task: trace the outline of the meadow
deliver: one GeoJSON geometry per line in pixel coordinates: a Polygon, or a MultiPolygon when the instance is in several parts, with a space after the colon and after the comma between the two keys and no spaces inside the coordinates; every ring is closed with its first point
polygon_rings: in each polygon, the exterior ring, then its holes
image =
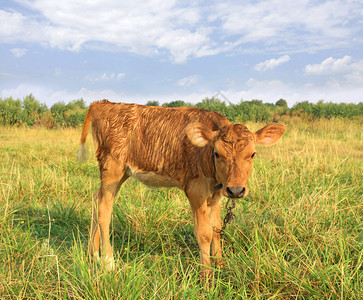
{"type": "MultiPolygon", "coordinates": [[[[249,183],[250,193],[246,199],[239,200],[235,209],[236,218],[227,226],[224,247],[224,267],[215,269],[212,283],[207,285],[199,277],[199,254],[193,234],[193,223],[187,199],[178,189],[150,189],[131,179],[123,185],[115,201],[111,237],[117,260],[115,271],[108,272],[99,264],[89,259],[87,249],[91,210],[91,200],[99,185],[99,173],[95,157],[80,165],[76,159],[81,129],[53,129],[18,127],[0,127],[0,299],[283,299],[359,299],[363,294],[363,161],[363,118],[353,120],[337,119],[306,122],[290,119],[282,120],[288,130],[279,142],[270,147],[258,146],[257,155],[249,183]]],[[[247,126],[252,130],[262,127],[262,123],[248,122],[247,126]]],[[[87,139],[88,150],[93,154],[92,139],[87,139]]]]}

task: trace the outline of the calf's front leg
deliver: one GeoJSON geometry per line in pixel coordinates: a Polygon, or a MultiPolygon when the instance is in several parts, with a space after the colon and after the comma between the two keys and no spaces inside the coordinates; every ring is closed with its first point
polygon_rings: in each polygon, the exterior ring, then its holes
{"type": "Polygon", "coordinates": [[[222,226],[221,223],[220,211],[221,207],[220,202],[218,202],[214,205],[210,206],[208,206],[209,212],[209,217],[212,228],[212,233],[211,252],[211,256],[214,258],[217,265],[220,266],[222,265],[222,259],[221,261],[222,255],[221,238],[221,234],[220,234],[222,226]]]}
{"type": "Polygon", "coordinates": [[[202,277],[211,277],[213,272],[211,268],[210,258],[210,254],[211,244],[213,236],[213,231],[211,223],[209,217],[209,209],[207,204],[208,194],[208,187],[204,185],[204,181],[196,180],[191,183],[185,191],[187,196],[190,203],[194,221],[194,231],[196,239],[197,240],[200,252],[200,257],[202,272],[202,277]]]}
{"type": "Polygon", "coordinates": [[[202,273],[203,277],[211,277],[212,273],[211,265],[210,260],[210,254],[211,244],[213,236],[213,232],[211,224],[209,219],[208,212],[207,204],[206,203],[201,206],[196,208],[192,208],[194,220],[194,227],[195,225],[194,231],[199,248],[200,252],[200,259],[202,267],[202,273]]]}

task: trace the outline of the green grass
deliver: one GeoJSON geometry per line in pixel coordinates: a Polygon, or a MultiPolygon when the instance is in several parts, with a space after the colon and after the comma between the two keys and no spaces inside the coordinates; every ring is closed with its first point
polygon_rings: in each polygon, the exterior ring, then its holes
{"type": "MultiPolygon", "coordinates": [[[[98,167],[94,158],[81,165],[75,161],[79,143],[80,129],[54,130],[19,128],[0,128],[0,299],[210,299],[316,299],[359,299],[363,293],[363,186],[362,181],[363,159],[362,120],[323,120],[310,123],[295,123],[286,121],[288,129],[284,137],[276,145],[269,147],[258,146],[254,168],[249,182],[250,193],[247,199],[239,201],[235,210],[237,217],[228,227],[224,247],[224,267],[215,270],[212,284],[207,286],[199,279],[199,256],[193,235],[193,224],[188,202],[181,191],[174,189],[148,189],[136,181],[128,180],[121,189],[115,202],[111,237],[117,261],[116,271],[108,272],[99,264],[89,259],[87,249],[92,197],[99,185],[98,167]]],[[[255,130],[263,124],[248,123],[248,127],[255,130]]],[[[92,150],[92,142],[89,138],[88,149],[92,150]]]]}

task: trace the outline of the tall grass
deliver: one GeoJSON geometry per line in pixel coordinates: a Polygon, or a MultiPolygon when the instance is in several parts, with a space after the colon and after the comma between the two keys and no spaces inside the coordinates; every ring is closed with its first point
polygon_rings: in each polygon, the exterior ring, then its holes
{"type": "MultiPolygon", "coordinates": [[[[55,130],[16,128],[0,128],[0,299],[184,299],[188,298],[215,299],[255,298],[260,299],[322,298],[327,299],[359,299],[363,293],[363,209],[362,160],[363,156],[362,123],[358,120],[322,120],[311,123],[297,123],[285,119],[288,129],[284,137],[276,145],[269,147],[258,146],[254,168],[249,182],[250,194],[247,199],[239,201],[235,210],[237,217],[227,228],[227,235],[224,242],[224,267],[215,270],[212,284],[207,286],[199,279],[199,255],[193,235],[192,219],[187,200],[181,191],[174,189],[152,190],[133,180],[128,180],[121,189],[114,206],[111,237],[117,260],[116,270],[108,273],[102,265],[89,259],[87,249],[92,197],[99,185],[97,162],[93,158],[80,166],[76,161],[80,129],[63,129],[55,130]]],[[[248,127],[255,130],[264,124],[248,123],[248,127]]],[[[93,148],[90,140],[87,148],[93,148]]]]}

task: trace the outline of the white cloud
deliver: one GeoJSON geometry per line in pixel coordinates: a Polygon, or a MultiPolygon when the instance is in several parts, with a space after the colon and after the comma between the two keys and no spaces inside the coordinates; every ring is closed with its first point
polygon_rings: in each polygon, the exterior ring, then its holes
{"type": "Polygon", "coordinates": [[[360,61],[352,72],[345,75],[345,78],[349,84],[350,85],[359,86],[363,86],[363,61],[360,61]]]}
{"type": "Polygon", "coordinates": [[[295,1],[263,0],[261,1],[245,1],[239,2],[225,1],[217,3],[214,7],[214,13],[210,20],[221,22],[223,33],[228,35],[235,48],[240,46],[241,50],[270,51],[282,50],[292,52],[306,52],[321,49],[329,49],[349,45],[354,41],[362,43],[355,38],[362,35],[361,14],[363,3],[357,0],[349,1],[340,0],[318,1],[297,0],[295,1]]]}
{"type": "Polygon", "coordinates": [[[21,57],[25,55],[27,51],[27,49],[23,48],[14,48],[9,51],[16,57],[21,57]]]}
{"type": "Polygon", "coordinates": [[[87,75],[86,80],[93,81],[105,81],[116,80],[120,80],[124,78],[126,74],[124,73],[117,73],[119,74],[113,73],[110,74],[104,73],[102,75],[95,77],[88,76],[87,75]]]}
{"type": "Polygon", "coordinates": [[[263,62],[259,63],[255,65],[254,69],[258,71],[264,71],[276,68],[276,67],[289,61],[290,61],[290,56],[288,55],[283,55],[277,59],[273,59],[267,60],[263,62]]]}
{"type": "Polygon", "coordinates": [[[22,0],[17,2],[27,7],[27,14],[14,10],[0,10],[0,41],[8,43],[23,42],[34,43],[78,52],[85,47],[94,47],[105,50],[127,51],[144,55],[170,55],[174,62],[181,63],[192,57],[199,57],[227,52],[241,51],[246,52],[257,51],[274,53],[284,51],[295,52],[300,51],[304,52],[346,46],[363,42],[358,37],[362,36],[361,15],[363,3],[357,0],[328,0],[316,1],[298,0],[291,2],[277,0],[247,1],[219,1],[203,2],[172,0],[142,0],[126,1],[96,0],[86,3],[80,0],[51,1],[47,0],[22,0]]]}
{"type": "Polygon", "coordinates": [[[288,85],[285,83],[279,80],[258,80],[254,78],[251,78],[246,81],[246,86],[248,87],[249,91],[255,91],[257,95],[261,91],[269,91],[273,90],[277,92],[282,91],[284,91],[288,89],[288,85]]]}
{"type": "Polygon", "coordinates": [[[318,76],[328,76],[330,79],[325,83],[329,87],[358,86],[356,87],[362,86],[363,82],[363,60],[353,60],[351,56],[345,56],[341,58],[336,58],[330,57],[326,59],[319,64],[310,64],[305,67],[305,74],[309,76],[309,75],[318,76]]]}
{"type": "Polygon", "coordinates": [[[282,88],[286,87],[286,83],[285,85],[282,81],[278,80],[260,81],[253,78],[250,78],[246,83],[246,85],[250,88],[260,88],[262,87],[263,89],[278,88],[282,88]]]}
{"type": "Polygon", "coordinates": [[[201,19],[199,7],[193,6],[187,6],[177,1],[152,0],[146,1],[137,0],[133,1],[100,1],[96,0],[86,6],[84,1],[70,0],[56,1],[38,0],[32,1],[24,0],[20,2],[37,13],[28,16],[12,11],[0,11],[0,20],[2,24],[13,24],[7,28],[0,29],[0,37],[10,42],[21,41],[34,42],[72,51],[78,51],[83,47],[92,47],[96,44],[98,49],[102,44],[103,50],[113,49],[124,50],[145,55],[153,55],[166,50],[172,55],[172,59],[176,62],[183,62],[189,57],[198,53],[200,49],[208,49],[209,40],[203,27],[195,26],[201,19]]]}
{"type": "MultiPolygon", "coordinates": [[[[49,95],[49,94],[51,90],[49,88],[45,88],[40,86],[28,84],[21,84],[17,86],[18,87],[2,89],[0,92],[0,97],[3,98],[12,97],[15,99],[19,98],[20,99],[30,94],[37,95],[45,96],[49,95]]],[[[45,97],[41,99],[39,99],[40,102],[44,102],[49,100],[49,98],[45,97]]]]}
{"type": "Polygon", "coordinates": [[[344,57],[339,59],[335,59],[332,57],[330,57],[326,59],[319,64],[310,64],[305,67],[305,73],[308,75],[325,75],[335,73],[343,73],[348,71],[351,70],[351,65],[352,57],[348,56],[344,56],[344,57]]]}
{"type": "Polygon", "coordinates": [[[258,80],[251,77],[246,83],[245,88],[237,90],[233,89],[222,92],[234,103],[238,102],[241,98],[245,100],[259,99],[265,102],[275,103],[278,99],[282,98],[286,100],[290,106],[298,102],[306,100],[310,102],[316,102],[320,100],[339,102],[357,103],[363,101],[363,85],[347,85],[338,80],[334,81],[328,81],[321,85],[309,83],[300,85],[299,86],[277,80],[258,80]]]}
{"type": "Polygon", "coordinates": [[[47,36],[45,32],[47,25],[22,14],[13,10],[9,11],[0,10],[0,24],[3,24],[0,28],[0,41],[6,43],[25,42],[46,44],[47,36]]]}
{"type": "Polygon", "coordinates": [[[198,81],[198,76],[196,75],[190,75],[192,76],[185,77],[181,79],[178,81],[178,85],[184,87],[189,87],[196,84],[198,81]]]}

